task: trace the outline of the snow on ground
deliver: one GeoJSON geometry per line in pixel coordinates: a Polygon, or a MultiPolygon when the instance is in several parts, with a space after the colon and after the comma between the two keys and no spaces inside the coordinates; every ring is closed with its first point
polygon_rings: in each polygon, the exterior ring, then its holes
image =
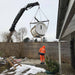
{"type": "MultiPolygon", "coordinates": [[[[19,75],[23,74],[22,75],[36,74],[40,72],[43,72],[47,71],[43,68],[38,67],[29,65],[21,64],[23,66],[17,66],[15,71],[9,72],[6,73],[8,74],[19,75]],[[15,74],[13,74],[13,73],[14,73],[15,74]]],[[[1,75],[5,75],[4,71],[2,74],[0,74],[1,75]]],[[[10,68],[10,69],[14,69],[12,68],[14,67],[10,68]]]]}
{"type": "Polygon", "coordinates": [[[0,60],[4,59],[2,58],[4,57],[0,57],[0,60]]]}

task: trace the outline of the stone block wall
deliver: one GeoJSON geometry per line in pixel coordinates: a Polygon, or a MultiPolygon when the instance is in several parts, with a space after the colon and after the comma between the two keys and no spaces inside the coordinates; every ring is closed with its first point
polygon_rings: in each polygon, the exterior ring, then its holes
{"type": "MultiPolygon", "coordinates": [[[[33,43],[34,42],[29,42],[27,43],[0,43],[0,52],[2,52],[2,56],[8,56],[6,57],[11,56],[22,57],[35,58],[39,58],[38,52],[40,47],[42,47],[44,44],[46,47],[46,55],[51,58],[58,60],[58,42],[47,42],[43,43],[39,42],[33,43]]],[[[61,45],[61,50],[62,58],[62,62],[66,62],[64,61],[69,62],[70,62],[70,56],[71,58],[70,52],[70,48],[68,43],[66,42],[62,42],[61,45]]]]}

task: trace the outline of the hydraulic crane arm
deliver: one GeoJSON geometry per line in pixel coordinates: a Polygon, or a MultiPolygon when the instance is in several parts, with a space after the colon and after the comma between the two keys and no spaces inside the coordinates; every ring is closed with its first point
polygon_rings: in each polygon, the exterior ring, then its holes
{"type": "Polygon", "coordinates": [[[27,7],[21,8],[21,9],[15,18],[10,29],[8,30],[10,31],[7,42],[9,42],[14,31],[15,31],[15,27],[20,18],[24,12],[24,11],[29,9],[35,6],[38,6],[40,4],[37,2],[33,3],[31,3],[26,6],[27,7]]]}
{"type": "Polygon", "coordinates": [[[21,8],[21,9],[15,18],[10,29],[9,28],[10,32],[11,32],[15,30],[15,27],[20,18],[26,9],[27,11],[28,9],[38,5],[40,4],[37,2],[34,3],[31,3],[26,6],[27,7],[21,8]]]}

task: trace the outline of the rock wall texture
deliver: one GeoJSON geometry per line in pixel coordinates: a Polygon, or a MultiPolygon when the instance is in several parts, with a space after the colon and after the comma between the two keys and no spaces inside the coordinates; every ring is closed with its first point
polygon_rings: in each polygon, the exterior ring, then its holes
{"type": "MultiPolygon", "coordinates": [[[[40,47],[42,47],[44,44],[46,47],[46,53],[45,57],[47,54],[48,57],[58,60],[59,56],[58,49],[58,42],[43,42],[45,43],[40,42],[32,43],[34,42],[29,42],[27,43],[0,43],[0,56],[5,56],[6,57],[11,56],[22,57],[35,58],[39,58],[38,52],[40,47]]],[[[61,54],[62,62],[65,62],[70,63],[71,59],[69,58],[71,58],[70,47],[69,43],[65,42],[62,42],[61,45],[61,52],[62,56],[61,54]]]]}

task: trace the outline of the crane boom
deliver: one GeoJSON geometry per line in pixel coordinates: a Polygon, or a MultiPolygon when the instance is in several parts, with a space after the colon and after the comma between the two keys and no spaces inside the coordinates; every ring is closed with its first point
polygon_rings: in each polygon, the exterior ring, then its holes
{"type": "Polygon", "coordinates": [[[9,42],[14,31],[15,31],[15,27],[17,23],[21,17],[25,10],[27,10],[35,6],[38,6],[40,4],[37,2],[33,3],[29,3],[26,7],[20,9],[19,13],[17,15],[14,20],[10,29],[9,30],[10,32],[8,37],[7,42],[9,42]]]}

